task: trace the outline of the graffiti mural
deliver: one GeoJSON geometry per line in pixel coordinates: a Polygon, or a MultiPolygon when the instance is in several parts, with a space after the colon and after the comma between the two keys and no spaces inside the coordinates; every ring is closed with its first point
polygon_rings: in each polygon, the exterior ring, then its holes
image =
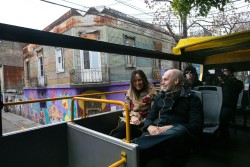
{"type": "MultiPolygon", "coordinates": [[[[103,111],[106,106],[106,104],[105,103],[91,102],[87,101],[83,102],[84,101],[79,101],[78,103],[81,110],[82,111],[83,111],[85,106],[86,108],[86,113],[87,115],[91,115],[95,114],[100,113],[103,111]]],[[[95,95],[91,96],[88,96],[88,98],[106,99],[107,99],[106,96],[107,95],[95,95]]],[[[101,93],[100,91],[94,90],[88,90],[81,93],[83,95],[84,94],[101,93]]]]}
{"type": "MultiPolygon", "coordinates": [[[[67,121],[71,119],[71,99],[63,99],[61,100],[55,100],[37,103],[32,103],[24,104],[22,114],[25,117],[37,123],[44,125],[63,121],[67,121]]],[[[65,88],[37,89],[26,89],[24,92],[24,100],[31,100],[51,98],[64,97],[72,96],[82,94],[87,94],[105,92],[111,91],[124,90],[128,88],[128,84],[124,85],[112,85],[109,90],[107,87],[103,87],[98,90],[89,90],[65,88]]],[[[82,117],[83,110],[86,105],[86,110],[89,116],[96,113],[105,112],[113,110],[122,109],[122,106],[113,104],[100,103],[92,102],[75,101],[74,108],[74,118],[78,118],[82,117]]],[[[125,93],[117,93],[119,94],[98,95],[88,96],[94,98],[104,99],[117,100],[124,101],[125,97],[125,93]]]]}
{"type": "MultiPolygon", "coordinates": [[[[62,100],[56,100],[38,103],[33,103],[25,104],[24,109],[25,107],[25,117],[34,121],[35,122],[42,124],[47,124],[70,120],[71,116],[70,107],[71,103],[71,99],[64,99],[62,100]]],[[[72,88],[72,90],[68,89],[59,89],[57,90],[52,90],[50,91],[46,90],[46,93],[42,93],[44,99],[45,98],[51,98],[62,97],[73,96],[71,95],[76,93],[75,92],[72,88]]],[[[38,94],[37,90],[30,90],[25,93],[29,95],[27,97],[26,95],[26,100],[33,100],[42,98],[38,95],[40,95],[42,91],[41,90],[38,94]]],[[[74,118],[78,117],[76,110],[77,112],[77,105],[74,105],[74,118]]]]}

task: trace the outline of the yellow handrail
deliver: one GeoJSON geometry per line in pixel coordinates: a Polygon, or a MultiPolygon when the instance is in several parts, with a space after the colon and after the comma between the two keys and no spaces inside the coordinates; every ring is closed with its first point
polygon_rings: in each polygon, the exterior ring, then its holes
{"type": "Polygon", "coordinates": [[[74,97],[73,99],[72,97],[71,106],[71,122],[74,123],[74,101],[77,100],[89,101],[96,102],[106,103],[115,104],[123,106],[124,110],[125,109],[126,116],[125,120],[126,118],[126,137],[125,142],[130,143],[130,122],[129,111],[127,106],[124,102],[116,100],[99,99],[92,98],[80,97],[74,97]]]}
{"type": "MultiPolygon", "coordinates": [[[[77,97],[81,97],[97,95],[113,94],[118,93],[125,93],[128,91],[126,90],[121,90],[119,91],[107,92],[93,93],[80,95],[74,96],[69,96],[54,98],[38,99],[34,100],[30,100],[15,102],[5,102],[4,105],[17,105],[31,103],[42,102],[56,100],[68,99],[77,97]]],[[[130,125],[127,123],[126,124],[126,134],[127,138],[126,138],[125,142],[130,142],[130,125]]],[[[124,108],[126,112],[126,115],[129,115],[127,107],[125,104],[126,103],[122,104],[119,103],[120,106],[121,104],[124,108]]],[[[72,113],[73,109],[72,110],[73,106],[71,105],[71,123],[72,121],[72,117],[74,120],[74,114],[72,113]]],[[[125,122],[130,122],[129,117],[127,117],[125,122]]],[[[84,110],[83,116],[86,117],[86,110],[84,110]]],[[[72,101],[71,104],[74,104],[72,99],[72,101]]],[[[112,103],[115,104],[117,103],[112,103]]],[[[109,103],[108,101],[107,103],[109,103]]]]}
{"type": "Polygon", "coordinates": [[[108,167],[117,167],[121,165],[126,163],[126,152],[122,151],[121,154],[121,159],[113,164],[112,164],[108,167]]]}
{"type": "Polygon", "coordinates": [[[124,93],[128,91],[126,90],[121,90],[121,91],[105,92],[96,93],[86,94],[73,96],[69,96],[54,98],[46,98],[42,99],[30,100],[15,102],[5,102],[4,105],[16,105],[30,103],[40,102],[49,101],[56,100],[69,99],[75,97],[82,97],[96,95],[114,94],[117,93],[124,93]]]}

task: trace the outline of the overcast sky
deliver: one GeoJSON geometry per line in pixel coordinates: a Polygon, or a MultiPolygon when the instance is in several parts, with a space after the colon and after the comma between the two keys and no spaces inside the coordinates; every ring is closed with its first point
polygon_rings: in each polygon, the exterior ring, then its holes
{"type": "MultiPolygon", "coordinates": [[[[65,13],[69,10],[69,8],[60,6],[39,0],[1,0],[0,5],[0,22],[2,23],[20,26],[35,29],[41,30],[47,26],[65,13]]],[[[143,16],[142,13],[149,13],[153,10],[149,10],[143,0],[45,0],[52,2],[80,9],[84,11],[88,10],[88,7],[95,7],[106,6],[117,10],[127,14],[130,14],[135,17],[142,18],[150,18],[149,14],[143,16]]]]}
{"type": "MultiPolygon", "coordinates": [[[[104,6],[115,9],[119,11],[139,19],[151,23],[153,18],[152,13],[155,11],[147,8],[143,0],[0,0],[0,23],[10,24],[34,29],[42,30],[61,16],[68,11],[72,7],[83,11],[87,11],[91,7],[95,7],[99,9],[104,6]],[[52,2],[56,4],[48,3],[47,1],[52,2]],[[55,5],[57,4],[60,4],[64,6],[55,5]],[[62,7],[67,6],[69,7],[62,7]]],[[[238,7],[237,12],[245,12],[250,10],[250,7],[246,5],[243,0],[236,0],[234,5],[238,7]]],[[[212,17],[214,14],[210,14],[206,19],[206,20],[212,17]]],[[[164,2],[160,2],[161,6],[164,2]]],[[[207,22],[203,24],[208,24],[207,22]]]]}

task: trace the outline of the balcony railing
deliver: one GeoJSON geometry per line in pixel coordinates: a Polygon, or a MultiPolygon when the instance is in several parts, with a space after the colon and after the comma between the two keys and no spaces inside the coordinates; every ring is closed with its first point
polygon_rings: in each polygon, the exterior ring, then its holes
{"type": "Polygon", "coordinates": [[[44,76],[39,76],[38,79],[38,86],[46,86],[47,84],[47,76],[46,75],[44,76]]]}
{"type": "Polygon", "coordinates": [[[73,84],[91,83],[97,83],[110,82],[110,76],[109,78],[110,73],[109,68],[105,67],[101,67],[103,68],[84,69],[78,70],[72,69],[70,73],[70,83],[73,84]]]}
{"type": "Polygon", "coordinates": [[[36,77],[32,77],[28,80],[29,82],[29,86],[32,87],[42,87],[47,85],[47,76],[45,75],[46,76],[41,76],[37,77],[36,75],[36,77]]]}

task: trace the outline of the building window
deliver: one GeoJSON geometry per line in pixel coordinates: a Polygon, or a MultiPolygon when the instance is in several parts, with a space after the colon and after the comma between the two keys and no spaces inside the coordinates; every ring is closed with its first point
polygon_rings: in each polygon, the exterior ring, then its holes
{"type": "Polygon", "coordinates": [[[40,102],[40,108],[46,108],[46,102],[40,102]]]}
{"type": "Polygon", "coordinates": [[[157,69],[160,68],[161,68],[161,63],[160,59],[153,59],[153,68],[157,69]]]}
{"type": "Polygon", "coordinates": [[[43,49],[42,49],[38,51],[37,50],[38,62],[38,75],[39,77],[43,77],[44,75],[44,68],[43,53],[43,49]]]}
{"type": "Polygon", "coordinates": [[[64,58],[62,48],[57,48],[55,49],[56,55],[56,64],[57,72],[59,73],[60,72],[64,72],[64,58]]]}
{"type": "MultiPolygon", "coordinates": [[[[136,67],[136,57],[134,56],[126,55],[125,57],[126,67],[136,67]]],[[[135,37],[127,36],[128,35],[123,35],[124,43],[124,45],[128,46],[135,47],[135,37]]]]}
{"type": "MultiPolygon", "coordinates": [[[[154,50],[162,52],[162,43],[157,41],[153,41],[154,50]]],[[[158,69],[161,68],[161,60],[159,59],[153,59],[153,67],[154,69],[158,69]]]]}
{"type": "Polygon", "coordinates": [[[30,62],[28,60],[26,63],[26,79],[29,80],[30,78],[30,62]]]}
{"type": "Polygon", "coordinates": [[[160,71],[161,67],[161,60],[159,59],[153,59],[153,79],[160,80],[161,78],[161,69],[160,71]]]}
{"type": "Polygon", "coordinates": [[[79,31],[78,33],[81,39],[82,38],[83,38],[95,40],[100,40],[100,30],[90,30],[88,31],[83,31],[85,32],[79,31]]]}
{"type": "Polygon", "coordinates": [[[38,59],[38,72],[39,76],[44,76],[44,72],[43,63],[43,58],[41,55],[38,59]]]}
{"type": "Polygon", "coordinates": [[[153,42],[154,48],[156,51],[162,51],[162,43],[160,42],[155,41],[153,42]]]}
{"type": "Polygon", "coordinates": [[[90,69],[90,52],[88,51],[84,51],[83,53],[83,57],[84,69],[90,69]]]}

